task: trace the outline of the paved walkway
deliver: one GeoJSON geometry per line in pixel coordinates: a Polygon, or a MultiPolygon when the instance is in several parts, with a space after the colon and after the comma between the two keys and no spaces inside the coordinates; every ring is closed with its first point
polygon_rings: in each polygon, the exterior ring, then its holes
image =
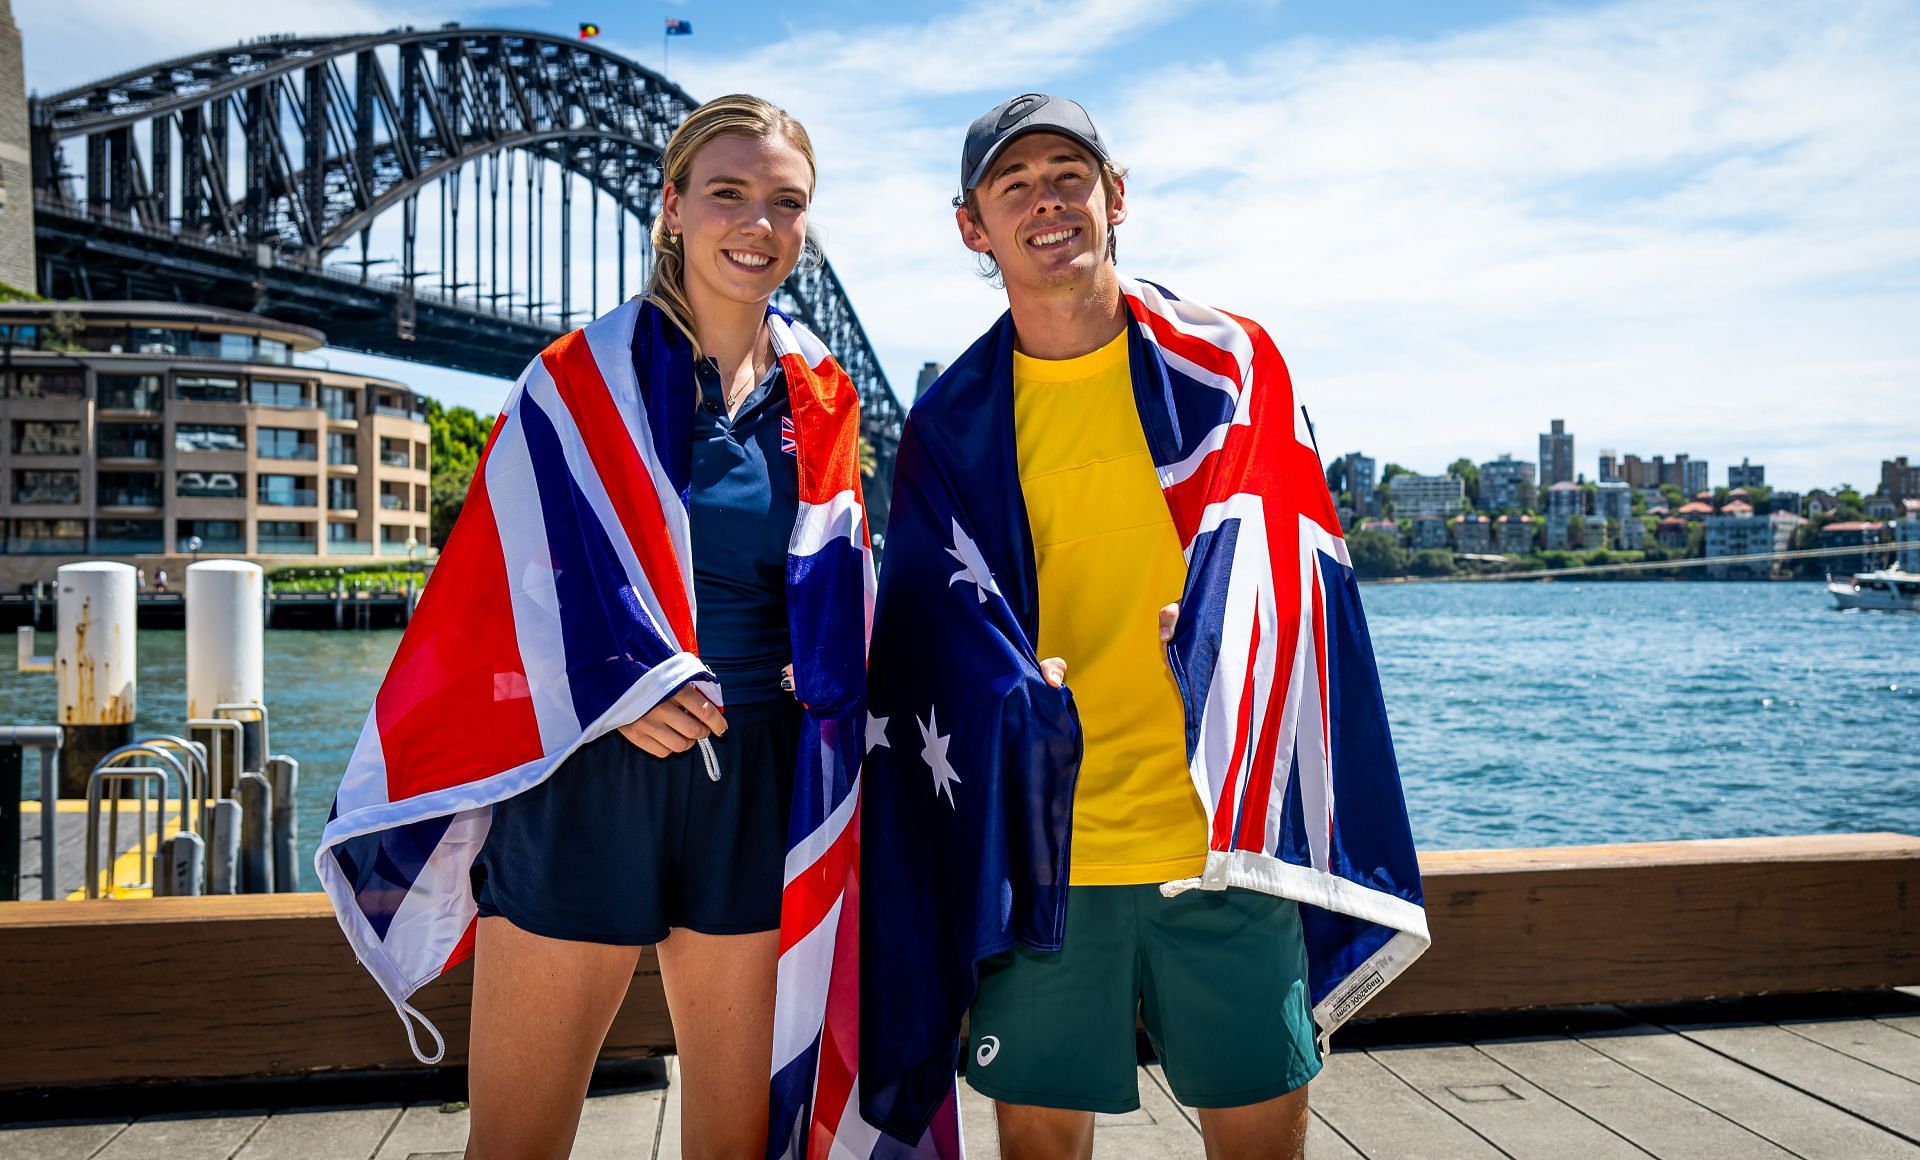
{"type": "MultiPolygon", "coordinates": [[[[1598,1008],[1538,1015],[1390,1021],[1352,1030],[1313,1086],[1312,1160],[1562,1160],[1608,1160],[1651,1157],[1697,1160],[1920,1160],[1920,987],[1861,996],[1672,1007],[1598,1008]]],[[[466,1137],[468,1114],[458,1105],[420,1104],[157,1115],[0,1128],[0,1160],[458,1160],[466,1137]]],[[[582,1160],[662,1160],[680,1155],[674,1060],[667,1060],[666,1083],[590,1097],[573,1155],[582,1160]]],[[[1156,1064],[1148,1063],[1139,1072],[1142,1108],[1126,1115],[1101,1117],[1094,1155],[1112,1160],[1168,1160],[1203,1156],[1196,1116],[1173,1101],[1156,1064]]],[[[962,1084],[966,1144],[971,1157],[996,1157],[990,1107],[962,1084]]]]}

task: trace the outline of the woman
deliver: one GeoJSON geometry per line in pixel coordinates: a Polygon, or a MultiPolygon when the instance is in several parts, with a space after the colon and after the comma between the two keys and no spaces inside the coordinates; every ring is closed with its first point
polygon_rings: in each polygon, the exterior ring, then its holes
{"type": "Polygon", "coordinates": [[[555,343],[524,375],[495,430],[436,579],[394,661],[322,842],[318,869],[358,955],[406,1015],[408,994],[473,949],[470,1158],[564,1156],[569,1152],[592,1068],[645,945],[655,945],[679,1054],[685,1156],[764,1155],[784,861],[796,761],[813,777],[832,738],[863,718],[865,538],[854,468],[858,421],[852,386],[816,341],[769,309],[770,297],[811,249],[806,222],[816,172],[807,133],[784,111],[748,95],[703,104],[674,132],[663,157],[663,207],[653,226],[655,269],[646,295],[555,343]],[[823,541],[815,508],[825,496],[845,518],[823,541]],[[830,549],[858,566],[811,567],[813,553],[830,549]]]}

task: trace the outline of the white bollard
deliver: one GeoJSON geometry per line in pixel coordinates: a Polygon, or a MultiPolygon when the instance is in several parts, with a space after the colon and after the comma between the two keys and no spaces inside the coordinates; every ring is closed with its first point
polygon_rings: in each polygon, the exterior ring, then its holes
{"type": "Polygon", "coordinates": [[[119,562],[92,561],[61,566],[57,571],[57,641],[54,663],[58,702],[58,722],[67,729],[67,744],[62,748],[61,796],[85,797],[87,776],[98,757],[131,740],[137,711],[136,579],[134,567],[119,562]]]}
{"type": "MultiPolygon", "coordinates": [[[[264,704],[263,649],[264,577],[259,565],[233,559],[195,562],[186,569],[186,690],[189,721],[211,718],[220,704],[264,704]]],[[[242,739],[226,764],[230,779],[241,769],[257,768],[261,762],[246,760],[246,754],[262,754],[261,725],[255,720],[243,724],[242,739]]],[[[214,743],[227,743],[223,736],[214,743]]]]}

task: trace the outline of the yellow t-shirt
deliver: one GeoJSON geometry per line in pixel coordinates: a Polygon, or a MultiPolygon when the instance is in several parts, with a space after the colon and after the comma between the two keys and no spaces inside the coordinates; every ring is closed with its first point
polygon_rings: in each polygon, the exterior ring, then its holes
{"type": "Polygon", "coordinates": [[[1204,812],[1187,773],[1182,703],[1158,635],[1158,610],[1181,597],[1185,568],[1177,534],[1157,479],[1133,397],[1125,332],[1098,351],[1071,360],[1041,360],[1014,353],[1015,426],[1018,466],[1034,543],[1039,585],[1039,657],[1063,657],[1085,738],[1074,805],[1070,884],[1077,885],[1143,884],[1196,875],[1204,868],[1206,843],[1204,812]]]}

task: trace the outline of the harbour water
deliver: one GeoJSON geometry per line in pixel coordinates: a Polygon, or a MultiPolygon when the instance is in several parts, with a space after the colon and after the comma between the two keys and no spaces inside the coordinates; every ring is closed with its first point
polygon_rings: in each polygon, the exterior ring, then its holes
{"type": "MultiPolygon", "coordinates": [[[[1837,612],[1818,585],[1795,583],[1552,583],[1368,586],[1364,595],[1417,841],[1425,850],[1877,830],[1920,830],[1920,615],[1837,612]]],[[[302,887],[312,889],[311,854],[338,780],[400,633],[289,631],[268,632],[265,660],[273,749],[299,758],[302,887]]],[[[140,634],[139,711],[142,731],[177,730],[184,717],[183,632],[146,630],[140,634]]],[[[45,724],[56,719],[53,679],[8,671],[0,675],[0,723],[45,724]]]]}

